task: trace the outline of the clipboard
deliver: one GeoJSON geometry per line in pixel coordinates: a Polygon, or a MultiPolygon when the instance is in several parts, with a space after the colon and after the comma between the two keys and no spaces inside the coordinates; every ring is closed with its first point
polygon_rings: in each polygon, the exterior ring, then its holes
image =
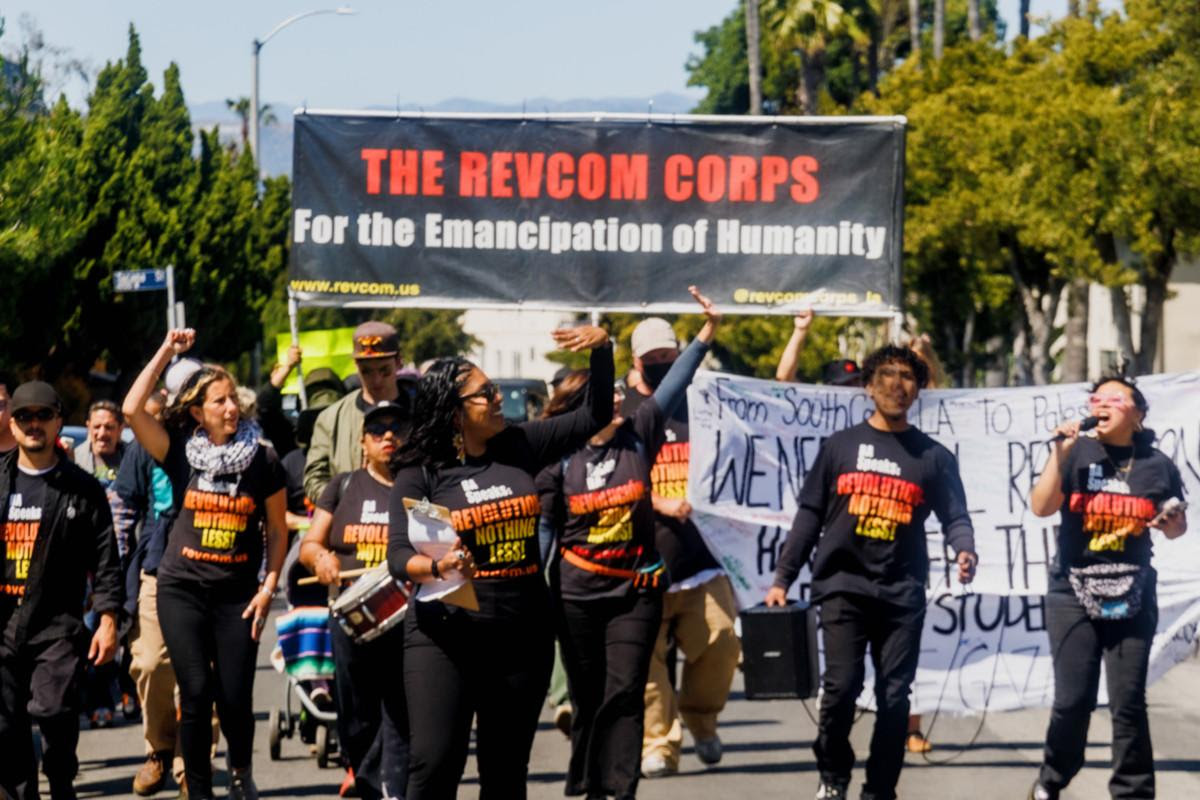
{"type": "MultiPolygon", "coordinates": [[[[450,512],[446,507],[430,503],[427,499],[417,500],[405,497],[403,503],[407,515],[409,540],[417,552],[437,560],[443,558],[452,548],[459,537],[452,525],[450,512]]],[[[458,571],[431,582],[419,584],[415,596],[418,602],[440,601],[474,611],[479,611],[479,604],[472,582],[458,571]]]]}

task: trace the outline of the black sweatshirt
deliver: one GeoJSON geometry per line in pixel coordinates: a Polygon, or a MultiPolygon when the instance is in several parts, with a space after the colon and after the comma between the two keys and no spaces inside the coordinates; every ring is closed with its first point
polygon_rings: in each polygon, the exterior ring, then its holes
{"type": "Polygon", "coordinates": [[[802,489],[797,514],[777,566],[774,585],[785,588],[792,584],[815,547],[811,596],[815,602],[837,593],[861,594],[913,609],[924,605],[928,568],[925,522],[932,510],[941,522],[946,542],[956,552],[974,552],[974,538],[956,458],[944,447],[914,427],[900,433],[881,432],[864,422],[830,436],[823,444],[802,489]]]}
{"type": "MultiPolygon", "coordinates": [[[[92,575],[92,606],[97,613],[120,611],[124,597],[119,555],[109,505],[105,493],[96,479],[63,457],[53,470],[33,479],[38,482],[36,509],[12,497],[18,486],[17,449],[0,458],[0,526],[7,541],[19,547],[22,526],[32,525],[32,550],[13,551],[12,556],[21,557],[20,580],[5,584],[6,593],[0,596],[0,623],[9,646],[18,647],[27,642],[35,643],[76,636],[84,631],[82,619],[88,575],[92,575]],[[13,508],[19,508],[18,519],[8,519],[13,508]]],[[[0,555],[7,576],[11,559],[7,548],[0,555]]]]}
{"type": "Polygon", "coordinates": [[[591,351],[588,398],[580,408],[563,416],[511,425],[488,441],[485,455],[440,468],[412,466],[397,471],[390,501],[387,558],[392,575],[408,580],[407,563],[417,552],[408,539],[407,513],[402,500],[426,498],[451,510],[453,525],[477,565],[474,583],[481,610],[470,614],[483,619],[516,619],[527,610],[544,609],[549,601],[538,546],[540,504],[532,475],[581,446],[597,431],[611,422],[614,374],[611,345],[591,351]]]}

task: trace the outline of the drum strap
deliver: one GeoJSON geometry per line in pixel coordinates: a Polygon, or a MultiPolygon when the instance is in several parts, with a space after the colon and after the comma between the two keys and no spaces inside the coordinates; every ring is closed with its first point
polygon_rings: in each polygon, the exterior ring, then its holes
{"type": "Polygon", "coordinates": [[[631,580],[636,588],[658,588],[661,577],[665,574],[665,568],[661,560],[652,566],[635,571],[616,568],[593,562],[579,555],[566,547],[561,547],[560,552],[564,560],[576,567],[585,571],[610,577],[622,578],[631,580]]]}

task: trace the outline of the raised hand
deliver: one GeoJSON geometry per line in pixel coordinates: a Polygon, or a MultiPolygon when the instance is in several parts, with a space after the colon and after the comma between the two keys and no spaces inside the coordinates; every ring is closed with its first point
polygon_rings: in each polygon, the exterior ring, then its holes
{"type": "Polygon", "coordinates": [[[608,333],[601,327],[589,325],[583,325],[575,327],[556,329],[550,333],[560,348],[575,352],[592,349],[602,346],[608,342],[608,333]]]}
{"type": "Polygon", "coordinates": [[[191,349],[195,342],[196,333],[194,329],[190,328],[169,330],[163,343],[163,349],[170,349],[174,355],[179,355],[191,349]]]}

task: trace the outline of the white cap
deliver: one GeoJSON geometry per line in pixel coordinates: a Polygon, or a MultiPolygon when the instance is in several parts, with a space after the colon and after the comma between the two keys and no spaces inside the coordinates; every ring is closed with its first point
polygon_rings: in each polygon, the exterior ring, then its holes
{"type": "Polygon", "coordinates": [[[164,377],[164,383],[168,396],[168,403],[172,403],[185,383],[191,376],[202,368],[201,362],[188,358],[180,358],[168,368],[164,377]]]}
{"type": "Polygon", "coordinates": [[[634,356],[640,358],[650,351],[661,349],[678,350],[678,341],[671,326],[666,320],[656,317],[652,317],[644,320],[638,324],[632,332],[631,341],[631,349],[634,356]]]}

